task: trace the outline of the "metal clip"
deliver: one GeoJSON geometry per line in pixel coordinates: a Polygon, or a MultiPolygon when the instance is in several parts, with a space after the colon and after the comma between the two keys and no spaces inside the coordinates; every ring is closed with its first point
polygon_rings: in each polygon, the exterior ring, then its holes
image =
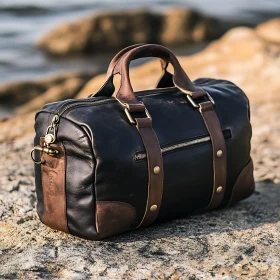
{"type": "Polygon", "coordinates": [[[38,151],[46,153],[51,156],[55,156],[55,155],[59,154],[59,151],[54,149],[52,149],[48,147],[35,146],[31,151],[30,154],[31,158],[34,162],[36,164],[40,164],[43,162],[41,161],[36,161],[35,158],[35,151],[38,151]]]}
{"type": "Polygon", "coordinates": [[[51,125],[47,127],[46,133],[45,136],[45,142],[48,148],[52,142],[53,144],[56,140],[57,134],[57,128],[59,121],[59,116],[57,115],[55,115],[52,120],[51,125]]]}
{"type": "MultiPolygon", "coordinates": [[[[132,117],[127,107],[126,106],[125,111],[126,115],[130,122],[130,123],[135,125],[136,123],[134,119],[132,117]]],[[[145,113],[147,118],[152,119],[147,109],[145,107],[145,113]]]]}
{"type": "MultiPolygon", "coordinates": [[[[198,109],[200,108],[199,104],[196,103],[192,98],[190,94],[186,94],[188,101],[190,102],[193,107],[198,109]]],[[[206,90],[206,94],[210,102],[214,105],[215,105],[215,101],[214,100],[206,90]]]]}

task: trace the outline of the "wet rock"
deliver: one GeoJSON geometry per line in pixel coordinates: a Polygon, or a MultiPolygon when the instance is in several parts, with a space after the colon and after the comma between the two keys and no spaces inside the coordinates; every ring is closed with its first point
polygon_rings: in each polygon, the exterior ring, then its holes
{"type": "Polygon", "coordinates": [[[55,28],[48,33],[39,40],[38,46],[49,54],[63,56],[73,54],[90,52],[111,51],[115,51],[132,44],[140,43],[144,42],[149,43],[156,43],[168,45],[177,45],[203,41],[216,38],[223,33],[223,28],[216,20],[200,14],[198,12],[186,9],[172,9],[166,12],[156,13],[145,10],[132,10],[124,12],[115,11],[98,14],[82,20],[71,23],[66,23],[55,28]]]}

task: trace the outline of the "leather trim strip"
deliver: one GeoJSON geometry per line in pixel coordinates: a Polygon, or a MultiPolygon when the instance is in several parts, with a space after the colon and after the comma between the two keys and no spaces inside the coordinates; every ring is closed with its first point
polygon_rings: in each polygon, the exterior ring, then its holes
{"type": "MultiPolygon", "coordinates": [[[[51,156],[46,153],[42,153],[41,158],[42,163],[41,165],[42,179],[42,183],[44,202],[44,208],[42,222],[52,228],[58,230],[68,233],[69,232],[67,224],[66,209],[66,201],[65,180],[65,176],[66,158],[64,146],[61,142],[57,142],[56,144],[52,144],[52,148],[59,150],[59,154],[55,156],[51,156]]],[[[40,140],[40,145],[43,147],[44,139],[43,136],[40,140]]]]}
{"type": "Polygon", "coordinates": [[[162,198],[163,188],[164,174],[162,156],[160,145],[157,137],[152,127],[152,120],[149,118],[135,118],[137,128],[139,132],[146,150],[147,157],[148,171],[148,191],[146,207],[144,215],[138,227],[145,227],[153,223],[158,215],[161,204],[162,198]]]}
{"type": "Polygon", "coordinates": [[[225,140],[222,131],[220,123],[216,114],[214,110],[213,104],[209,101],[200,103],[200,108],[199,110],[201,114],[206,126],[210,136],[212,144],[213,156],[213,162],[214,180],[212,196],[209,204],[206,209],[212,209],[216,208],[220,205],[223,200],[225,192],[226,184],[227,161],[225,140]]]}

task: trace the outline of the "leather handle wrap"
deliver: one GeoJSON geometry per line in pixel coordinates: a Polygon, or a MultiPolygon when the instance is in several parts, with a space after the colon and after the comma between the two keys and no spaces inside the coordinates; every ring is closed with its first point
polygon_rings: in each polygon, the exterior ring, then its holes
{"type": "Polygon", "coordinates": [[[189,78],[182,68],[179,62],[174,54],[168,49],[159,45],[151,44],[137,47],[127,52],[117,63],[113,71],[113,75],[119,73],[121,76],[121,86],[116,96],[116,97],[120,102],[130,104],[130,103],[134,104],[138,102],[134,95],[132,87],[130,82],[129,71],[129,65],[132,60],[144,57],[156,57],[161,58],[172,65],[174,69],[174,74],[173,78],[175,86],[186,93],[192,95],[193,99],[200,98],[206,94],[204,90],[194,85],[189,78]]]}
{"type": "MultiPolygon", "coordinates": [[[[111,76],[115,67],[117,63],[123,56],[124,55],[129,51],[136,48],[145,45],[149,45],[145,43],[138,43],[140,44],[135,44],[127,47],[118,52],[113,58],[110,63],[107,71],[106,78],[107,79],[111,76]]],[[[162,59],[160,59],[160,63],[162,70],[166,70],[167,67],[169,63],[162,59]]]]}

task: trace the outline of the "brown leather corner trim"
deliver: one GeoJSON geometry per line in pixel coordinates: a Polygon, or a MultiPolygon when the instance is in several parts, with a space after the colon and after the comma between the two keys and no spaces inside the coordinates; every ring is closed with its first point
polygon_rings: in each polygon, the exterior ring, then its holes
{"type": "Polygon", "coordinates": [[[135,120],[137,124],[136,126],[139,132],[146,150],[147,157],[148,171],[148,191],[146,207],[144,215],[138,227],[142,226],[143,227],[147,226],[154,222],[158,214],[161,205],[163,189],[164,174],[162,156],[160,145],[157,137],[152,127],[152,120],[149,118],[136,118],[135,120]]]}
{"type": "Polygon", "coordinates": [[[135,220],[136,218],[136,209],[131,205],[127,203],[118,201],[96,201],[96,227],[98,240],[113,235],[119,234],[128,230],[135,220]]]}
{"type": "Polygon", "coordinates": [[[254,192],[255,188],[255,183],[253,175],[253,163],[251,159],[250,161],[243,169],[237,179],[233,187],[231,197],[228,206],[232,205],[238,202],[239,201],[247,198],[254,192]]]}
{"type": "Polygon", "coordinates": [[[226,185],[227,160],[226,151],[226,147],[225,142],[220,123],[216,114],[214,110],[213,104],[209,101],[200,103],[200,112],[202,116],[210,136],[212,144],[213,156],[214,185],[211,199],[207,209],[213,209],[218,207],[221,203],[223,199],[225,191],[226,185]],[[222,155],[218,154],[222,152],[222,155]]]}
{"type": "MultiPolygon", "coordinates": [[[[64,146],[60,141],[56,143],[51,145],[54,149],[59,150],[59,154],[55,156],[51,156],[46,153],[41,153],[41,161],[42,183],[44,202],[44,210],[42,219],[43,223],[54,229],[62,231],[67,233],[69,232],[67,224],[66,207],[65,175],[66,158],[64,146]]],[[[40,140],[40,145],[43,146],[44,142],[43,136],[40,140]]]]}

